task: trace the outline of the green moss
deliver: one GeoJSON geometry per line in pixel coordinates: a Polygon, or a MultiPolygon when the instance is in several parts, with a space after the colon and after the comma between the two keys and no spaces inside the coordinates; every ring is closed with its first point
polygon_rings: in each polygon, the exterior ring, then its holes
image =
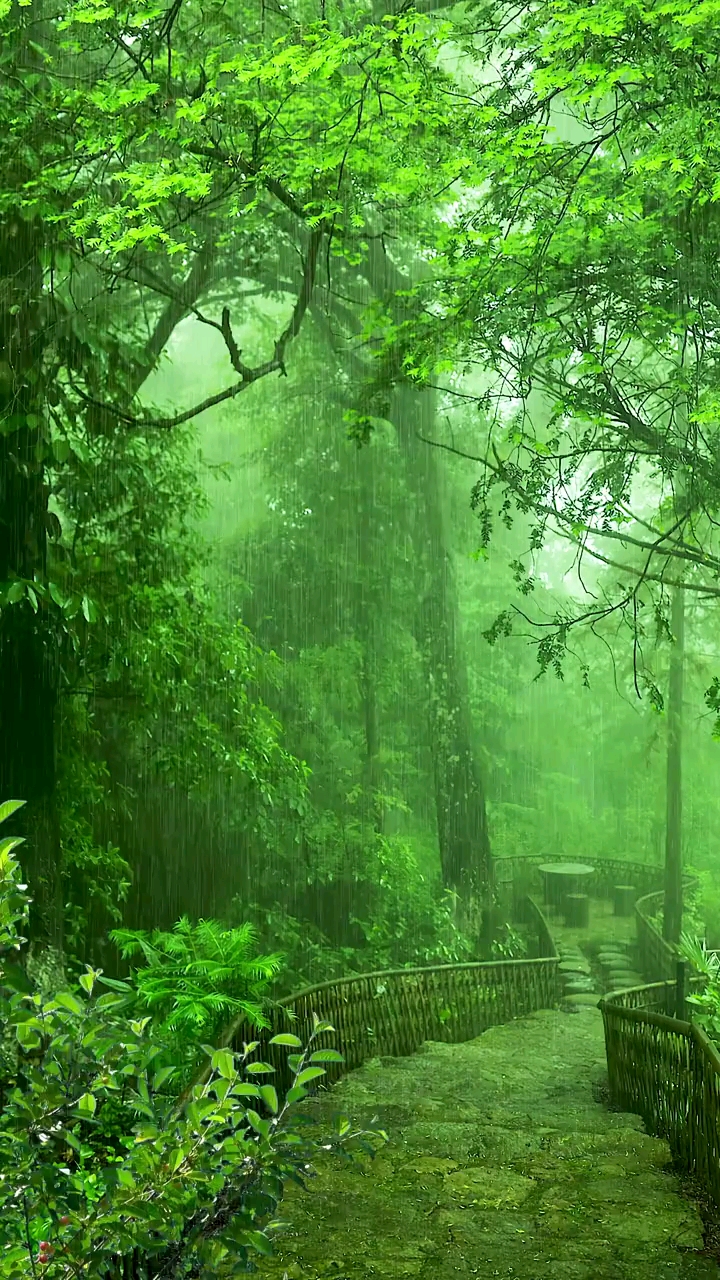
{"type": "Polygon", "coordinates": [[[455,1276],[508,1277],[518,1280],[720,1280],[720,1269],[702,1254],[702,1224],[696,1205],[684,1198],[670,1170],[667,1144],[644,1133],[640,1118],[611,1112],[594,1101],[592,1085],[602,1077],[604,1058],[602,1022],[596,1009],[571,1015],[548,1011],[493,1030],[465,1045],[426,1044],[413,1058],[373,1060],[310,1105],[317,1114],[342,1106],[358,1123],[378,1114],[391,1139],[375,1160],[351,1166],[323,1165],[307,1193],[292,1188],[282,1211],[291,1226],[279,1241],[277,1257],[263,1262],[260,1273],[274,1280],[367,1280],[374,1276],[445,1280],[455,1276]]]}

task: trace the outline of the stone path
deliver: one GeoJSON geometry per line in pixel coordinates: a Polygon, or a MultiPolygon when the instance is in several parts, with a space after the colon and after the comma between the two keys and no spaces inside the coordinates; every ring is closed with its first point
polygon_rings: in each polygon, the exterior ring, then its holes
{"type": "Polygon", "coordinates": [[[720,1280],[720,1268],[704,1254],[700,1216],[670,1172],[667,1144],[646,1135],[639,1117],[611,1112],[594,1099],[605,1070],[602,1018],[596,1009],[578,1006],[576,1012],[544,1011],[495,1029],[462,1045],[427,1044],[410,1058],[373,1060],[310,1105],[319,1114],[342,1108],[356,1124],[378,1115],[391,1140],[373,1162],[354,1167],[328,1161],[306,1191],[290,1188],[281,1215],[292,1224],[278,1242],[277,1257],[260,1262],[260,1274],[275,1280],[368,1280],[372,1277],[448,1280],[455,1276],[506,1277],[521,1280],[720,1280]]]}

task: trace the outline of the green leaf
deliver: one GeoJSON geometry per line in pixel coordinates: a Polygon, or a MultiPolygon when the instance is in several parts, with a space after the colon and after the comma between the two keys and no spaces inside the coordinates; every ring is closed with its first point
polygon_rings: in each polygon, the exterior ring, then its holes
{"type": "Polygon", "coordinates": [[[71,992],[58,992],[54,998],[54,1003],[74,1014],[79,1015],[83,1013],[83,1007],[76,997],[71,992]]]}
{"type": "Polygon", "coordinates": [[[289,1033],[282,1033],[270,1038],[269,1045],[282,1045],[295,1048],[302,1048],[302,1041],[296,1036],[289,1033]]]}
{"type": "Polygon", "coordinates": [[[274,1115],[278,1110],[278,1097],[276,1089],[271,1085],[266,1085],[261,1087],[259,1091],[262,1099],[274,1115]]]}
{"type": "Polygon", "coordinates": [[[83,595],[81,605],[83,615],[88,623],[93,623],[97,620],[98,614],[96,607],[92,600],[87,595],[83,595]]]}
{"type": "Polygon", "coordinates": [[[334,1032],[335,1030],[334,1026],[327,1022],[321,1021],[315,1013],[313,1013],[313,1034],[315,1035],[327,1032],[334,1032]]]}
{"type": "Polygon", "coordinates": [[[4,837],[0,843],[0,859],[5,864],[9,856],[14,849],[25,842],[23,837],[4,837]]]}
{"type": "Polygon", "coordinates": [[[135,1144],[141,1144],[150,1141],[155,1141],[159,1136],[157,1127],[154,1125],[144,1125],[135,1132],[135,1144]]]}
{"type": "Polygon", "coordinates": [[[296,1086],[301,1086],[306,1084],[312,1080],[326,1075],[325,1069],[317,1067],[309,1067],[297,1074],[296,1081],[296,1086]]]}
{"type": "Polygon", "coordinates": [[[91,1092],[86,1092],[77,1100],[77,1109],[82,1116],[87,1117],[95,1115],[97,1103],[95,1096],[91,1092]]]}
{"type": "Polygon", "coordinates": [[[275,1069],[268,1064],[261,1062],[247,1064],[245,1067],[245,1071],[250,1074],[264,1074],[273,1073],[275,1069]]]}
{"type": "Polygon", "coordinates": [[[26,804],[26,800],[9,800],[0,804],[0,824],[11,816],[26,804]]]}
{"type": "Polygon", "coordinates": [[[331,1049],[323,1049],[313,1052],[309,1060],[311,1063],[320,1062],[344,1062],[344,1058],[342,1054],[335,1050],[331,1049]]]}
{"type": "Polygon", "coordinates": [[[79,984],[88,995],[92,994],[97,975],[95,971],[89,968],[88,968],[86,972],[79,976],[79,984]]]}
{"type": "Polygon", "coordinates": [[[114,991],[129,993],[133,991],[133,987],[128,983],[121,980],[110,978],[98,972],[96,975],[97,979],[101,984],[110,988],[114,991]]]}
{"type": "Polygon", "coordinates": [[[236,1070],[234,1054],[230,1050],[224,1049],[219,1049],[214,1052],[211,1061],[212,1069],[219,1072],[224,1079],[231,1080],[236,1074],[236,1070]]]}
{"type": "Polygon", "coordinates": [[[153,1088],[156,1092],[161,1088],[163,1083],[171,1076],[176,1069],[174,1066],[166,1066],[158,1070],[153,1077],[153,1088]]]}
{"type": "Polygon", "coordinates": [[[248,1121],[254,1130],[263,1138],[268,1139],[270,1134],[271,1129],[270,1122],[261,1118],[254,1110],[248,1109],[246,1113],[248,1121]]]}
{"type": "Polygon", "coordinates": [[[273,1253],[273,1247],[271,1242],[266,1235],[262,1231],[254,1230],[243,1230],[238,1233],[232,1233],[233,1237],[237,1242],[250,1247],[265,1256],[271,1256],[273,1253]]]}
{"type": "Polygon", "coordinates": [[[17,1040],[25,1050],[34,1049],[39,1047],[41,1043],[41,1039],[36,1029],[31,1025],[26,1022],[21,1022],[16,1025],[15,1031],[17,1040]]]}
{"type": "Polygon", "coordinates": [[[52,452],[55,462],[61,465],[66,462],[71,452],[69,442],[63,438],[53,439],[52,446],[52,452]]]}

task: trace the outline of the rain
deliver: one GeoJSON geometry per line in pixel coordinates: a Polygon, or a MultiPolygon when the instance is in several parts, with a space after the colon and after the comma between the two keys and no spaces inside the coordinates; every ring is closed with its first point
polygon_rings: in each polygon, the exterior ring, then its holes
{"type": "Polygon", "coordinates": [[[0,1279],[219,1280],[251,1272],[275,1280],[475,1276],[538,1280],[709,1280],[720,1275],[720,650],[715,626],[719,576],[717,17],[712,3],[603,0],[416,0],[136,0],[0,0],[0,1250],[0,1279]]]}

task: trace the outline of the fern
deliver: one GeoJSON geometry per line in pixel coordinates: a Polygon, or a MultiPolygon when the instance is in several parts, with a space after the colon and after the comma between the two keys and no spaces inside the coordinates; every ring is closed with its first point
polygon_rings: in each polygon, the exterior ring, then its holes
{"type": "Polygon", "coordinates": [[[213,1039],[225,1021],[243,1014],[257,1027],[267,1027],[269,1023],[263,1011],[268,984],[281,969],[284,957],[281,953],[256,955],[257,933],[250,923],[226,930],[217,920],[201,920],[194,924],[183,915],[170,932],[155,930],[149,932],[115,928],[110,935],[125,959],[141,956],[145,963],[132,971],[140,1002],[173,1037],[189,1035],[192,1040],[213,1039]]]}
{"type": "Polygon", "coordinates": [[[699,1023],[713,1040],[720,1041],[720,958],[713,952],[708,952],[696,937],[683,932],[678,952],[693,965],[698,974],[705,979],[705,985],[702,991],[687,997],[688,1003],[698,1010],[697,1019],[699,1023]]]}

